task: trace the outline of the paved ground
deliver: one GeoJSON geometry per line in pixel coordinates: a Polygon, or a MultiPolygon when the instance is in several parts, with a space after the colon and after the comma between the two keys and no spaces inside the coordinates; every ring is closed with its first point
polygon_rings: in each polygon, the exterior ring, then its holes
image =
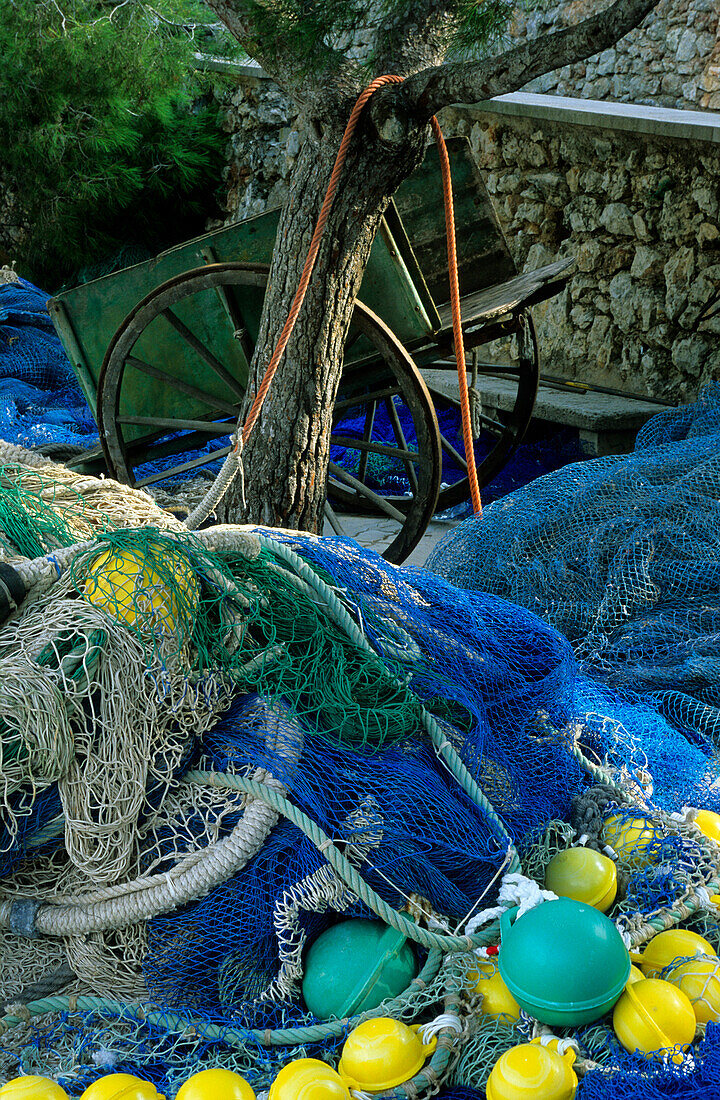
{"type": "MultiPolygon", "coordinates": [[[[397,532],[398,526],[393,520],[376,517],[364,516],[341,515],[340,518],[344,532],[362,545],[381,553],[392,540],[397,532]]],[[[420,543],[404,563],[406,565],[422,566],[433,549],[456,524],[433,522],[429,526],[420,543]]],[[[324,534],[333,535],[332,529],[326,521],[324,534]]]]}

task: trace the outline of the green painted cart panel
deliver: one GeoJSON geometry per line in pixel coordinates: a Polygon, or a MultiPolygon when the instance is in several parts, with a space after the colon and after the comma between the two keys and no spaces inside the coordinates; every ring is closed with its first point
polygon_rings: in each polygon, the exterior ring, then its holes
{"type": "MultiPolygon", "coordinates": [[[[49,303],[50,313],[94,415],[100,373],[109,342],[132,309],[147,295],[173,277],[211,262],[270,263],[280,214],[276,210],[219,229],[172,248],[154,258],[58,294],[49,303]]],[[[417,343],[439,328],[439,317],[394,210],[377,233],[361,289],[360,299],[384,320],[403,343],[417,343]],[[395,217],[395,234],[389,227],[395,217]]],[[[137,343],[133,355],[161,368],[180,381],[198,386],[219,400],[232,402],[238,399],[167,321],[158,319],[137,343]]],[[[211,290],[177,305],[174,312],[243,386],[246,382],[248,366],[217,291],[211,290]]],[[[167,384],[134,369],[124,379],[120,416],[153,416],[161,406],[164,416],[208,417],[208,408],[178,390],[169,395],[167,384]],[[158,401],[158,389],[163,388],[162,402],[158,401]]],[[[232,294],[253,345],[257,337],[262,301],[262,291],[239,287],[232,294]]],[[[129,438],[138,438],[147,433],[147,428],[131,428],[129,438]]],[[[362,354],[362,345],[356,348],[356,356],[362,354]]]]}
{"type": "MultiPolygon", "coordinates": [[[[517,269],[508,248],[482,177],[475,163],[467,138],[448,138],[447,145],[451,168],[456,230],[460,292],[462,296],[505,282],[517,274],[517,269]]],[[[434,143],[428,149],[422,165],[402,184],[395,197],[396,208],[418,264],[434,301],[443,304],[449,302],[449,285],[445,219],[438,148],[434,143]]]]}

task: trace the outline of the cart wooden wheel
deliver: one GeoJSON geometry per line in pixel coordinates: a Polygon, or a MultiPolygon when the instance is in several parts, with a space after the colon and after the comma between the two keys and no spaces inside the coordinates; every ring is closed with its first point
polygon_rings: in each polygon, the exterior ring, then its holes
{"type": "MultiPolygon", "coordinates": [[[[478,377],[488,376],[501,380],[507,393],[506,406],[501,412],[484,410],[476,416],[480,430],[477,463],[478,479],[481,489],[489,485],[507,463],[524,438],[533,414],[539,381],[539,363],[537,337],[530,310],[525,308],[508,324],[505,335],[499,340],[483,341],[478,366],[478,377]],[[500,343],[506,346],[515,335],[513,354],[494,355],[495,346],[500,343]]],[[[470,499],[470,492],[461,430],[452,440],[440,427],[444,472],[436,510],[442,511],[470,499]],[[448,466],[465,472],[459,479],[448,485],[448,466]]],[[[470,335],[468,342],[471,347],[480,347],[479,342],[470,335]]],[[[458,405],[456,400],[445,398],[448,403],[458,405]]],[[[466,352],[469,369],[470,353],[466,352]]]]}
{"type": "MultiPolygon", "coordinates": [[[[98,388],[98,418],[101,441],[111,475],[138,488],[175,481],[224,457],[230,451],[229,437],[239,414],[258,328],[268,271],[264,265],[222,263],[191,270],[160,285],[131,311],[115,334],[106,353],[98,388]],[[205,452],[188,459],[188,452],[200,449],[205,452]]],[[[337,506],[380,515],[393,521],[393,540],[383,553],[386,560],[401,563],[418,543],[436,507],[441,467],[440,438],[432,400],[420,373],[399,341],[378,317],[358,301],[354,312],[334,420],[342,429],[331,437],[333,460],[329,466],[327,515],[336,532],[343,534],[337,506]],[[408,489],[395,495],[379,492],[373,482],[373,463],[397,463],[407,476],[408,489]],[[362,431],[344,434],[351,410],[362,418],[362,431]]]]}

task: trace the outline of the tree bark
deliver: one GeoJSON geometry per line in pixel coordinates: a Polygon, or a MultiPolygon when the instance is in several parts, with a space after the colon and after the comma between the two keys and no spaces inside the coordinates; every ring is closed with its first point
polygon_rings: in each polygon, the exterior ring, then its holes
{"type": "MultiPolygon", "coordinates": [[[[399,145],[381,145],[374,127],[360,123],[349,153],[303,306],[254,430],[242,452],[244,478],[236,480],[218,509],[220,519],[227,522],[247,521],[315,532],[321,530],[329,450],[329,431],[342,368],[343,349],[356,298],[377,228],[392,193],[422,159],[425,143],[425,127],[403,132],[399,145]]],[[[325,132],[321,139],[310,129],[292,176],[289,198],[281,214],[259,335],[241,422],[254,398],[295,295],[341,137],[341,131],[325,132]]]]}
{"type": "MultiPolygon", "coordinates": [[[[616,0],[608,8],[577,25],[484,61],[442,65],[447,38],[451,36],[454,0],[423,0],[415,6],[407,35],[391,21],[380,30],[384,37],[378,57],[406,79],[404,85],[383,88],[374,96],[355,135],[303,307],[256,426],[243,452],[244,482],[235,482],[218,510],[221,520],[254,522],[313,531],[321,529],[333,408],[341,374],[343,346],[373,238],[390,197],[422,159],[429,118],[442,106],[457,102],[471,103],[516,89],[543,73],[587,57],[611,45],[640,23],[658,0],[616,0]]],[[[293,57],[292,43],[276,42],[264,53],[249,7],[239,0],[205,0],[311,119],[308,124],[308,135],[292,176],[289,197],[281,217],[261,326],[243,413],[247,412],[289,312],[352,102],[368,79],[356,63],[324,45],[314,79],[302,74],[293,57]]]]}
{"type": "Polygon", "coordinates": [[[410,76],[403,88],[407,101],[413,103],[418,118],[426,121],[445,106],[458,103],[470,104],[518,90],[534,79],[558,68],[584,60],[612,46],[637,26],[657,4],[659,0],[616,0],[610,6],[574,25],[525,43],[498,56],[471,62],[460,62],[434,67],[410,76]]]}

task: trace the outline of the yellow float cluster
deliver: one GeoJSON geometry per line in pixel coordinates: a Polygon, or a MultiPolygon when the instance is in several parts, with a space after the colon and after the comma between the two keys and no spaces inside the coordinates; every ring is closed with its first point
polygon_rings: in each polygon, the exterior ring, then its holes
{"type": "MultiPolygon", "coordinates": [[[[437,1046],[437,1040],[423,1041],[417,1028],[389,1018],[376,1018],[364,1022],[350,1033],[344,1044],[338,1069],[314,1058],[298,1059],[285,1066],[273,1081],[269,1093],[269,1100],[351,1100],[350,1089],[371,1093],[380,1093],[402,1084],[418,1074],[437,1046]]],[[[243,1077],[229,1070],[217,1068],[195,1074],[185,1082],[177,1093],[176,1100],[255,1100],[255,1091],[243,1077]]],[[[111,1074],[97,1080],[84,1091],[81,1100],[166,1100],[152,1083],[127,1074],[111,1074]]],[[[0,1088],[0,1100],[69,1100],[68,1093],[52,1080],[42,1077],[21,1077],[0,1088]]]]}

